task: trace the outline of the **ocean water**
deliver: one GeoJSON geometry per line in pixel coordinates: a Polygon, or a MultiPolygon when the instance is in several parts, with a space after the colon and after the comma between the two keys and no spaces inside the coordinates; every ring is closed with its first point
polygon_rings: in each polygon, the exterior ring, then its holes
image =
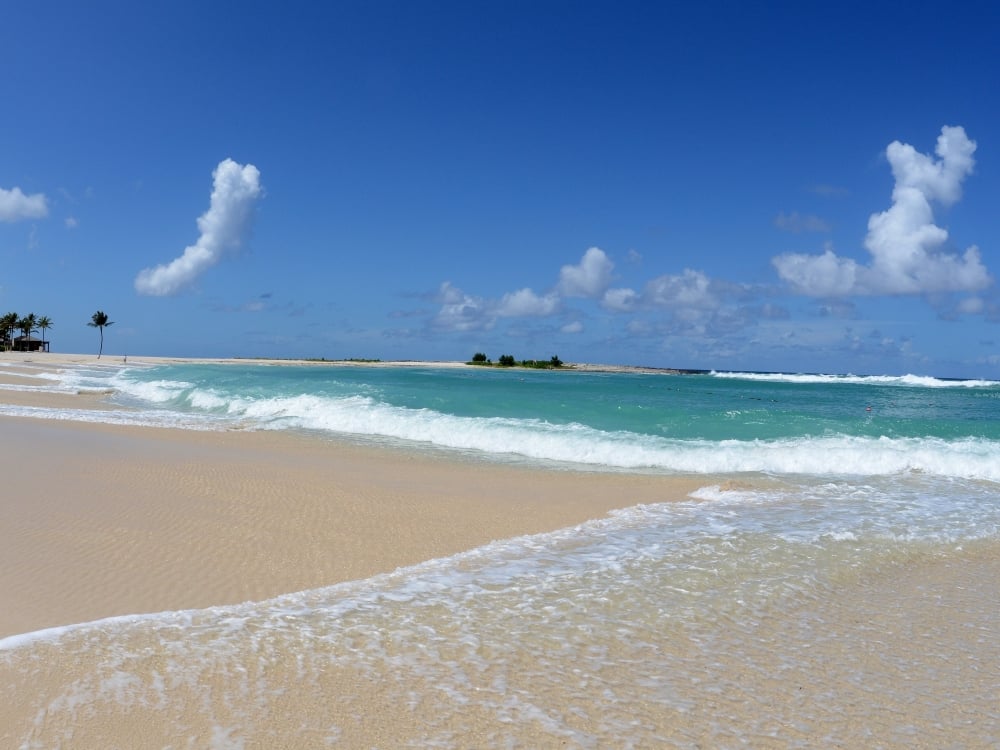
{"type": "MultiPolygon", "coordinates": [[[[704,484],[685,502],[635,506],[556,533],[513,539],[373,578],[236,606],[120,617],[0,639],[0,658],[9,664],[86,663],[41,710],[48,726],[61,720],[70,739],[74,720],[96,705],[113,705],[150,723],[173,722],[176,747],[353,747],[358,736],[379,747],[988,747],[1000,745],[1000,611],[993,576],[1000,560],[1000,382],[925,378],[719,373],[688,375],[457,368],[187,364],[154,367],[112,365],[70,368],[25,388],[107,393],[107,408],[71,410],[2,406],[0,414],[204,430],[292,430],[322,440],[345,440],[461,455],[466,460],[525,463],[558,471],[631,472],[704,477],[704,484]],[[372,742],[371,695],[345,694],[336,687],[347,679],[369,683],[392,735],[372,742]]],[[[15,747],[42,747],[28,730],[15,747]]]]}

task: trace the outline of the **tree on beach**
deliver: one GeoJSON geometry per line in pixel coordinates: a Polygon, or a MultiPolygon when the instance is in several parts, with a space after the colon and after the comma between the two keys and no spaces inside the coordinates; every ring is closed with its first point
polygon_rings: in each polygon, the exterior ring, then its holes
{"type": "Polygon", "coordinates": [[[27,351],[30,349],[28,342],[33,331],[36,330],[36,323],[37,319],[34,313],[30,313],[17,322],[17,328],[21,331],[23,336],[22,343],[22,350],[27,351]]]}
{"type": "Polygon", "coordinates": [[[0,336],[2,336],[2,343],[3,347],[9,349],[13,347],[13,331],[17,328],[19,317],[16,312],[9,312],[0,319],[0,336]]]}
{"type": "Polygon", "coordinates": [[[103,348],[103,328],[114,324],[110,321],[107,314],[100,310],[97,310],[92,316],[91,323],[90,321],[87,325],[91,327],[97,327],[100,331],[100,346],[98,358],[100,359],[103,348]]]}
{"type": "Polygon", "coordinates": [[[41,330],[42,334],[42,349],[45,350],[45,331],[53,326],[52,322],[50,318],[46,316],[40,316],[37,321],[37,327],[41,330]]]}

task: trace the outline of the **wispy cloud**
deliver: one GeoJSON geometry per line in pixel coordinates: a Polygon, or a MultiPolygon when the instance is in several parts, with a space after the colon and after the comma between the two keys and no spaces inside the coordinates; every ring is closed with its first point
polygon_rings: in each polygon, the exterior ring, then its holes
{"type": "Polygon", "coordinates": [[[808,191],[824,197],[837,198],[844,197],[850,194],[850,191],[845,188],[826,184],[817,184],[807,187],[808,191]]]}
{"type": "Polygon", "coordinates": [[[48,215],[48,208],[46,196],[41,193],[26,195],[18,186],[8,190],[0,188],[0,221],[12,223],[21,220],[42,218],[48,215]]]}
{"type": "Polygon", "coordinates": [[[981,291],[992,284],[992,278],[981,261],[979,247],[971,246],[960,255],[943,251],[949,233],[934,223],[932,202],[948,207],[960,199],[962,182],[973,171],[976,143],[968,138],[963,127],[942,127],[936,146],[937,158],[917,152],[912,146],[895,141],[885,151],[895,179],[891,206],[886,211],[871,215],[864,244],[872,258],[868,265],[836,255],[829,244],[821,255],[787,254],[775,257],[772,261],[780,276],[798,293],[820,297],[863,295],[894,295],[981,291]]]}
{"type": "Polygon", "coordinates": [[[195,244],[187,247],[181,256],[168,263],[140,271],[134,282],[137,293],[154,296],[171,296],[186,288],[227,254],[239,249],[250,226],[254,205],[262,193],[259,170],[251,164],[245,166],[227,158],[219,164],[213,173],[213,189],[208,210],[197,220],[200,235],[195,244]]]}
{"type": "Polygon", "coordinates": [[[820,217],[809,214],[802,214],[794,211],[787,214],[780,211],[773,221],[774,226],[779,229],[793,233],[810,232],[827,232],[831,231],[831,225],[820,217]]]}

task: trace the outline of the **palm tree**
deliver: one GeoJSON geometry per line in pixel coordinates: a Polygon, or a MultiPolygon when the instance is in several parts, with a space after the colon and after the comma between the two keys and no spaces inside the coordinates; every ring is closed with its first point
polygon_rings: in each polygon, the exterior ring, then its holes
{"type": "Polygon", "coordinates": [[[17,322],[17,326],[21,331],[23,336],[21,346],[21,351],[30,351],[30,346],[29,342],[31,334],[36,328],[36,323],[37,319],[34,313],[30,313],[17,322]]]}
{"type": "Polygon", "coordinates": [[[5,349],[11,349],[13,346],[13,332],[17,327],[19,317],[16,312],[9,312],[0,319],[0,336],[2,336],[2,344],[5,349]]]}
{"type": "Polygon", "coordinates": [[[37,325],[42,333],[42,349],[46,351],[45,342],[45,333],[46,329],[53,327],[52,321],[46,316],[41,316],[37,321],[37,325]]]}
{"type": "Polygon", "coordinates": [[[97,327],[100,331],[100,346],[98,358],[100,358],[103,348],[103,328],[114,324],[109,320],[107,314],[99,310],[92,315],[92,320],[87,325],[91,327],[97,327]]]}

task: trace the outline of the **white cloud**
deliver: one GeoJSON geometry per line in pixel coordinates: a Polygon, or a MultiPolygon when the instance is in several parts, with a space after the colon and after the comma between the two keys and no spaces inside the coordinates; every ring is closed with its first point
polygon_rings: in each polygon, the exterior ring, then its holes
{"type": "Polygon", "coordinates": [[[239,248],[250,225],[253,206],[261,194],[258,169],[250,164],[242,166],[229,158],[219,163],[213,174],[213,189],[208,210],[197,220],[200,235],[195,244],[187,247],[181,256],[167,264],[145,269],[137,275],[134,284],[140,294],[156,296],[174,295],[189,285],[227,254],[239,248]]]}
{"type": "Polygon", "coordinates": [[[78,221],[75,217],[69,216],[65,220],[65,226],[70,229],[75,229],[78,225],[78,221]]]}
{"type": "Polygon", "coordinates": [[[495,321],[495,315],[490,311],[488,303],[483,299],[467,295],[449,282],[443,282],[439,290],[438,299],[442,306],[434,320],[434,326],[448,330],[461,331],[485,330],[492,327],[495,321]]]}
{"type": "Polygon", "coordinates": [[[573,321],[560,328],[560,332],[568,334],[574,334],[581,333],[584,329],[583,323],[579,321],[573,321]]]}
{"type": "Polygon", "coordinates": [[[687,269],[680,275],[663,275],[649,281],[646,286],[644,297],[649,303],[660,306],[684,309],[704,309],[717,307],[718,302],[711,290],[711,281],[703,272],[687,269]]]}
{"type": "Polygon", "coordinates": [[[559,297],[553,294],[539,295],[529,288],[525,288],[518,291],[505,294],[501,300],[496,314],[505,317],[519,317],[523,316],[542,317],[550,315],[558,310],[560,303],[559,297]]]}
{"type": "Polygon", "coordinates": [[[10,190],[0,189],[0,221],[7,222],[13,222],[25,219],[40,218],[47,216],[48,212],[47,200],[44,194],[38,193],[26,196],[17,186],[10,190]]]}
{"type": "Polygon", "coordinates": [[[786,254],[772,260],[780,276],[798,290],[815,297],[837,297],[850,295],[855,289],[857,277],[857,265],[854,260],[837,257],[833,252],[828,243],[824,253],[818,256],[799,254],[786,254]]]}
{"type": "Polygon", "coordinates": [[[973,296],[960,301],[958,308],[959,312],[970,314],[979,314],[985,311],[985,303],[983,299],[977,296],[973,296]]]}
{"type": "Polygon", "coordinates": [[[972,245],[960,255],[943,251],[948,235],[946,230],[934,224],[932,201],[948,206],[960,199],[962,181],[973,171],[976,143],[968,138],[962,127],[942,127],[936,146],[937,159],[917,152],[912,146],[895,141],[887,147],[886,154],[895,179],[891,208],[870,217],[864,245],[872,256],[869,266],[836,256],[828,246],[823,255],[785,254],[771,260],[781,277],[801,293],[819,297],[855,295],[912,294],[980,291],[993,282],[981,260],[979,249],[972,245]]]}
{"type": "Polygon", "coordinates": [[[614,288],[606,291],[600,304],[607,309],[617,312],[627,312],[633,310],[639,302],[639,294],[630,288],[614,288]]]}
{"type": "Polygon", "coordinates": [[[443,305],[459,303],[463,299],[464,293],[459,289],[451,284],[452,283],[447,281],[442,283],[439,289],[437,301],[443,305]]]}
{"type": "Polygon", "coordinates": [[[435,326],[458,331],[480,330],[491,328],[495,325],[497,318],[531,317],[540,318],[559,314],[563,309],[563,297],[600,298],[609,285],[613,264],[601,249],[593,247],[586,251],[578,265],[566,265],[561,268],[559,281],[554,290],[541,294],[528,287],[506,293],[498,300],[469,296],[447,282],[442,284],[437,295],[437,300],[442,306],[434,320],[435,326]]]}
{"type": "Polygon", "coordinates": [[[599,298],[611,283],[611,276],[614,265],[601,248],[591,247],[586,251],[578,265],[567,265],[562,267],[557,288],[562,295],[569,297],[599,298]]]}

